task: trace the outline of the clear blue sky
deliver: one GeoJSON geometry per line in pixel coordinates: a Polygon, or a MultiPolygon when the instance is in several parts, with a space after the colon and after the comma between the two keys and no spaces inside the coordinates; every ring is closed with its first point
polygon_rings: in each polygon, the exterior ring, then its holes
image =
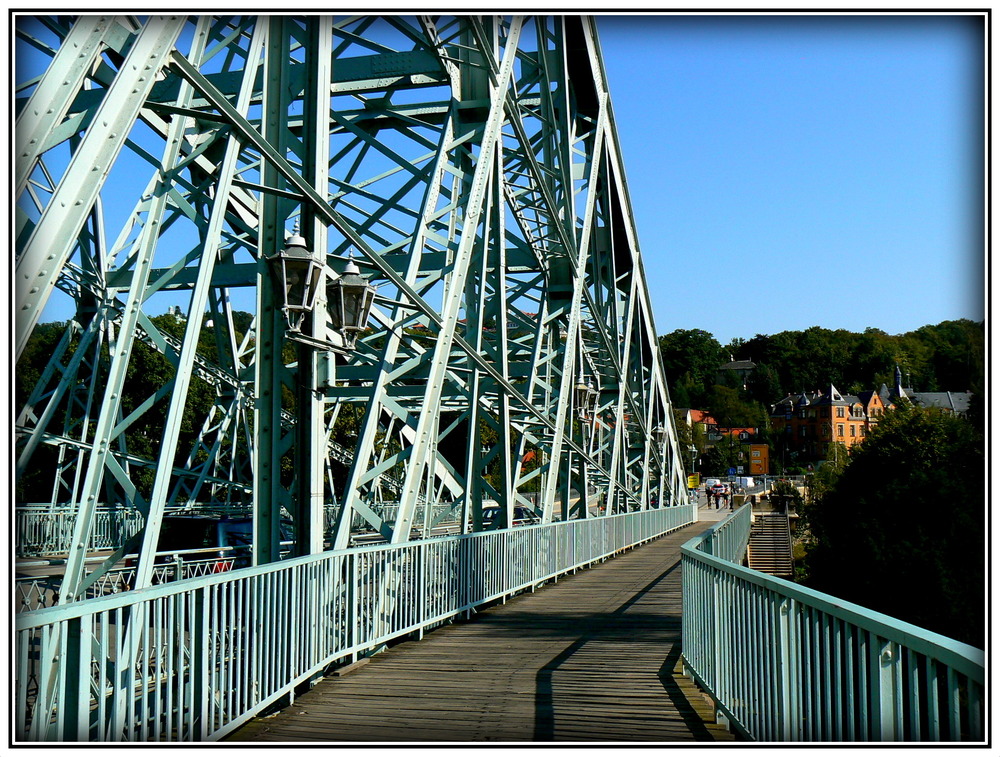
{"type": "Polygon", "coordinates": [[[870,326],[895,334],[953,318],[983,319],[983,35],[979,23],[953,16],[600,16],[598,27],[658,333],[701,327],[722,342],[814,326],[862,331],[870,326]]]}

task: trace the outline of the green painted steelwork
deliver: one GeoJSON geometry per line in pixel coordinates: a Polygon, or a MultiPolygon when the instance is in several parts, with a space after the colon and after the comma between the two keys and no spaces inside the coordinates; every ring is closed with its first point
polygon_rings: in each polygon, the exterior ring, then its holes
{"type": "Polygon", "coordinates": [[[15,618],[16,649],[15,728],[17,740],[169,742],[205,741],[219,739],[330,665],[374,650],[391,640],[432,628],[488,602],[525,591],[690,523],[696,516],[695,506],[683,506],[400,544],[331,551],[161,585],[23,613],[15,618]],[[47,711],[34,708],[43,661],[55,643],[77,666],[58,668],[57,697],[47,711]],[[122,621],[136,615],[145,617],[148,629],[132,650],[122,621]],[[388,588],[402,600],[387,605],[383,599],[388,588]],[[122,656],[130,656],[134,664],[120,667],[122,656]],[[68,699],[77,702],[71,713],[66,706],[68,699]],[[268,633],[254,633],[256,626],[268,629],[268,633]]]}
{"type": "MultiPolygon", "coordinates": [[[[128,552],[139,555],[132,586],[145,587],[158,576],[154,561],[162,516],[176,510],[253,513],[255,564],[277,562],[284,519],[297,530],[292,554],[313,554],[374,535],[398,545],[449,529],[475,532],[508,526],[517,507],[528,507],[548,523],[686,505],[686,490],[595,29],[589,17],[24,16],[15,14],[18,54],[50,56],[17,85],[15,349],[30,386],[19,387],[16,454],[26,536],[69,551],[58,601],[72,605],[106,584],[128,552]],[[294,223],[332,281],[352,255],[378,291],[368,327],[351,350],[326,311],[324,297],[291,338],[265,260],[281,249],[294,223]],[[585,408],[577,406],[571,388],[582,381],[596,387],[585,408]],[[118,538],[105,532],[108,511],[128,527],[118,538]],[[87,555],[107,545],[115,552],[96,564],[87,555]],[[487,522],[483,503],[496,503],[503,515],[487,522]]],[[[75,691],[75,730],[92,716],[111,734],[127,715],[124,696],[86,716],[86,681],[65,667],[64,646],[94,629],[84,620],[55,627],[42,648],[32,736],[42,738],[58,698],[75,691]]],[[[115,665],[140,664],[146,606],[121,613],[115,665]]],[[[380,613],[402,612],[399,576],[389,566],[376,598],[380,613]]],[[[203,623],[205,607],[192,605],[184,617],[203,623]]]]}
{"type": "Polygon", "coordinates": [[[839,599],[741,566],[750,529],[750,508],[748,504],[682,547],[683,593],[682,634],[684,668],[713,699],[720,715],[746,738],[764,742],[982,742],[984,738],[985,655],[982,650],[839,599]]]}

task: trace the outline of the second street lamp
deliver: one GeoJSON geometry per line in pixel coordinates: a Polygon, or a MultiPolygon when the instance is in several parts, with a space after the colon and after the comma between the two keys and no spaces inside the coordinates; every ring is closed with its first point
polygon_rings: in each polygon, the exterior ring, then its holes
{"type": "Polygon", "coordinates": [[[347,348],[353,348],[358,333],[366,328],[369,314],[374,301],[375,289],[360,272],[359,268],[352,258],[348,260],[343,273],[327,285],[328,306],[334,329],[341,333],[347,348]]]}

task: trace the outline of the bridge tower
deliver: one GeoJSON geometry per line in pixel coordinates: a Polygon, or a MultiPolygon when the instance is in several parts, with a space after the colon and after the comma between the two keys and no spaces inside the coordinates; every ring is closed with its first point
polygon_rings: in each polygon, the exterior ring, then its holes
{"type": "Polygon", "coordinates": [[[446,521],[465,531],[484,529],[483,501],[500,505],[500,527],[512,523],[516,506],[532,509],[543,520],[597,517],[686,502],[686,490],[595,25],[587,17],[88,16],[16,17],[15,282],[17,506],[70,516],[67,569],[59,602],[71,602],[126,553],[139,553],[137,587],[149,585],[161,522],[173,510],[254,513],[254,561],[278,560],[283,521],[292,521],[298,555],[348,546],[353,531],[367,527],[394,543],[421,537],[446,521]],[[84,567],[99,518],[110,512],[137,526],[101,567],[84,567]]]}

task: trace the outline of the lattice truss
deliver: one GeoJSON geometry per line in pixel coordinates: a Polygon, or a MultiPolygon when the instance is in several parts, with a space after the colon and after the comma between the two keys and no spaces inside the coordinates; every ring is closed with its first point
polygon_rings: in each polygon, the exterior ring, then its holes
{"type": "MultiPolygon", "coordinates": [[[[488,527],[510,524],[516,505],[533,510],[546,522],[684,502],[685,486],[594,23],[586,17],[17,17],[19,54],[15,150],[16,233],[15,342],[19,365],[16,457],[21,501],[77,511],[74,544],[87,544],[94,514],[100,507],[135,508],[147,524],[118,554],[139,549],[148,562],[163,514],[176,507],[253,510],[257,562],[277,559],[280,519],[294,520],[297,553],[347,546],[353,529],[368,528],[397,543],[451,521],[460,530],[483,529],[481,502],[496,501],[503,514],[488,527]],[[378,291],[370,323],[352,351],[328,351],[290,343],[265,260],[282,248],[296,223],[311,248],[323,251],[332,278],[352,254],[378,291]],[[64,320],[62,335],[40,341],[38,325],[64,320]],[[594,390],[580,406],[573,387],[589,382],[594,390]],[[38,371],[26,367],[40,349],[50,358],[38,371]]],[[[317,340],[341,343],[321,300],[309,325],[317,340]]],[[[67,587],[81,580],[83,565],[70,562],[67,587]]]]}

